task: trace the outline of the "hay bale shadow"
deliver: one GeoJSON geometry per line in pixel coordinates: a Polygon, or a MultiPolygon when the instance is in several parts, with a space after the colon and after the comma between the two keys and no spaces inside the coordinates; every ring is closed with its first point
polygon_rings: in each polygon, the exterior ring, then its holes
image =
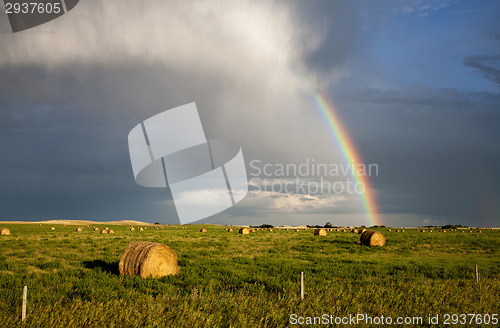
{"type": "Polygon", "coordinates": [[[115,275],[119,275],[119,266],[118,268],[119,261],[105,262],[107,261],[99,260],[93,260],[89,261],[84,261],[83,264],[85,268],[92,269],[101,269],[102,271],[110,273],[115,275]]]}

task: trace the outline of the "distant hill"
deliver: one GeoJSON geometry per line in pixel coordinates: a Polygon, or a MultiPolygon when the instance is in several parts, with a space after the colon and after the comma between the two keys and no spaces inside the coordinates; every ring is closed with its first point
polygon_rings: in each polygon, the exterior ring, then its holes
{"type": "Polygon", "coordinates": [[[0,222],[10,224],[8,223],[15,224],[52,224],[73,225],[100,225],[104,224],[113,225],[154,225],[152,224],[133,220],[129,220],[111,221],[104,222],[85,220],[45,220],[41,221],[30,222],[26,221],[0,221],[0,222]]]}

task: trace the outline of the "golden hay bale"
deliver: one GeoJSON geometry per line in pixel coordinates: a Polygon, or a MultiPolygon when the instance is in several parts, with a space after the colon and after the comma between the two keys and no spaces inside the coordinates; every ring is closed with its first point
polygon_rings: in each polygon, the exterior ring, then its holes
{"type": "Polygon", "coordinates": [[[119,271],[122,276],[127,275],[131,276],[138,275],[143,278],[150,277],[161,277],[171,275],[175,275],[179,273],[180,269],[177,262],[177,257],[174,251],[164,244],[151,242],[130,242],[127,246],[119,262],[119,271]]]}
{"type": "Polygon", "coordinates": [[[365,229],[361,229],[363,230],[359,230],[358,233],[361,234],[365,232],[367,230],[365,229]]]}
{"type": "Polygon", "coordinates": [[[461,230],[461,233],[464,233],[464,230],[461,230]]]}
{"type": "Polygon", "coordinates": [[[267,229],[271,232],[274,230],[271,228],[267,229]]]}
{"type": "Polygon", "coordinates": [[[226,230],[229,232],[233,232],[233,229],[230,228],[226,230]]]}
{"type": "Polygon", "coordinates": [[[111,229],[111,230],[108,231],[109,234],[114,234],[115,232],[115,231],[111,229]]]}
{"type": "Polygon", "coordinates": [[[1,228],[0,231],[0,235],[10,235],[11,233],[9,229],[5,228],[1,228]]]}
{"type": "Polygon", "coordinates": [[[256,230],[254,229],[250,229],[251,234],[252,233],[256,232],[256,230]]]}
{"type": "Polygon", "coordinates": [[[50,230],[53,230],[51,231],[55,230],[55,227],[51,227],[50,230]]]}
{"type": "Polygon", "coordinates": [[[142,231],[145,229],[142,227],[140,227],[139,230],[142,231]]]}
{"type": "Polygon", "coordinates": [[[321,228],[318,228],[314,230],[314,236],[325,236],[327,235],[327,231],[326,230],[321,228]]]}
{"type": "Polygon", "coordinates": [[[83,230],[82,227],[80,227],[76,228],[77,233],[78,232],[81,232],[83,230]]]}
{"type": "Polygon", "coordinates": [[[404,229],[400,232],[404,232],[405,230],[404,229]]]}
{"type": "Polygon", "coordinates": [[[358,233],[358,229],[352,229],[351,231],[354,233],[358,233]]]}
{"type": "Polygon", "coordinates": [[[388,232],[391,232],[391,229],[387,229],[388,232]]]}
{"type": "Polygon", "coordinates": [[[480,230],[478,230],[478,233],[482,233],[482,231],[480,230]]]}
{"type": "Polygon", "coordinates": [[[400,232],[399,228],[398,230],[397,228],[396,232],[400,232]]]}
{"type": "Polygon", "coordinates": [[[107,234],[108,232],[108,230],[103,229],[101,232],[101,234],[107,234]]]}
{"type": "Polygon", "coordinates": [[[250,230],[248,228],[244,227],[239,229],[239,234],[249,234],[250,232],[250,230]]]}
{"type": "Polygon", "coordinates": [[[97,227],[92,228],[95,230],[93,231],[97,231],[101,230],[97,227]]]}
{"type": "Polygon", "coordinates": [[[108,227],[104,227],[106,228],[104,229],[109,231],[109,228],[108,227]]]}
{"type": "Polygon", "coordinates": [[[136,229],[133,227],[128,228],[131,230],[129,231],[134,231],[136,229]]]}
{"type": "Polygon", "coordinates": [[[361,235],[360,240],[360,241],[362,245],[373,246],[385,246],[386,242],[386,240],[385,236],[381,233],[377,231],[371,230],[367,230],[361,235]]]}
{"type": "Polygon", "coordinates": [[[298,232],[300,230],[296,229],[295,228],[295,232],[298,232]]]}
{"type": "Polygon", "coordinates": [[[344,229],[341,231],[345,233],[347,231],[344,229]]]}
{"type": "Polygon", "coordinates": [[[204,229],[204,228],[199,231],[203,233],[207,232],[207,229],[204,229]]]}

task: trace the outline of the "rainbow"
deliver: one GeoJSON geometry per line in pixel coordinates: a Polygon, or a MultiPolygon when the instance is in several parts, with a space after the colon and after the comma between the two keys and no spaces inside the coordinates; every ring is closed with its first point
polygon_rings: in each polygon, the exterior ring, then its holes
{"type": "MultiPolygon", "coordinates": [[[[320,115],[328,127],[328,131],[343,156],[347,162],[362,163],[363,162],[350,137],[343,127],[336,113],[336,110],[334,105],[327,95],[316,92],[310,94],[320,115]]],[[[369,226],[370,225],[383,225],[379,215],[375,197],[368,178],[366,175],[359,175],[356,170],[352,170],[354,180],[365,185],[365,192],[361,194],[361,199],[369,226]]]]}

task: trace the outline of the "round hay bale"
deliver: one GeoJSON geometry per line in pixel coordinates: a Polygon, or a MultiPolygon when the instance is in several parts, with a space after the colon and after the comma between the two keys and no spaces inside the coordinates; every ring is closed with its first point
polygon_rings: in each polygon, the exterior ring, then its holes
{"type": "Polygon", "coordinates": [[[464,230],[461,230],[461,233],[464,233],[464,230]]]}
{"type": "Polygon", "coordinates": [[[138,275],[143,278],[150,277],[161,277],[171,275],[175,275],[179,273],[180,269],[177,262],[177,257],[174,251],[164,244],[151,242],[130,242],[127,246],[119,262],[119,271],[121,276],[127,275],[132,276],[138,275]]]}
{"type": "Polygon", "coordinates": [[[429,232],[433,232],[432,228],[431,230],[430,228],[429,232]]]}
{"type": "Polygon", "coordinates": [[[50,229],[51,231],[55,230],[55,227],[51,227],[50,229]]]}
{"type": "Polygon", "coordinates": [[[296,229],[295,228],[295,232],[298,232],[300,230],[296,229]]]}
{"type": "Polygon", "coordinates": [[[353,234],[354,233],[358,233],[358,229],[352,229],[353,234]]]}
{"type": "Polygon", "coordinates": [[[103,229],[101,232],[101,234],[107,234],[108,232],[108,230],[103,229]]]}
{"type": "Polygon", "coordinates": [[[114,234],[115,232],[115,231],[111,229],[111,230],[108,231],[109,234],[114,234]]]}
{"type": "Polygon", "coordinates": [[[314,236],[325,236],[327,235],[327,231],[326,230],[321,228],[318,228],[314,230],[314,236]]]}
{"type": "Polygon", "coordinates": [[[397,228],[396,232],[400,232],[399,228],[398,230],[397,228]]]}
{"type": "Polygon", "coordinates": [[[361,229],[363,230],[359,230],[358,233],[361,234],[365,232],[367,230],[365,229],[361,229]]]}
{"type": "Polygon", "coordinates": [[[239,234],[250,234],[250,229],[245,227],[239,229],[239,234]]]}
{"type": "Polygon", "coordinates": [[[1,228],[0,231],[0,235],[10,235],[11,233],[9,229],[5,228],[1,228]]]}
{"type": "Polygon", "coordinates": [[[345,233],[347,231],[344,229],[341,231],[345,233]]]}
{"type": "Polygon", "coordinates": [[[391,232],[391,229],[387,229],[388,232],[391,232]]]}
{"type": "Polygon", "coordinates": [[[367,230],[361,235],[360,240],[360,241],[362,245],[373,246],[385,246],[386,242],[386,240],[385,236],[381,233],[377,231],[371,230],[367,230]]]}
{"type": "Polygon", "coordinates": [[[134,227],[130,227],[130,231],[135,231],[135,228],[134,227]]]}
{"type": "Polygon", "coordinates": [[[77,233],[78,232],[81,232],[83,230],[82,227],[80,227],[76,228],[77,233]]]}
{"type": "Polygon", "coordinates": [[[93,231],[97,231],[101,230],[97,227],[92,228],[95,230],[93,231]]]}
{"type": "Polygon", "coordinates": [[[184,230],[187,230],[187,227],[183,227],[184,230]]]}
{"type": "Polygon", "coordinates": [[[230,228],[226,231],[230,232],[233,232],[233,229],[230,228]]]}
{"type": "Polygon", "coordinates": [[[271,232],[274,230],[271,228],[267,229],[271,232]]]}
{"type": "Polygon", "coordinates": [[[139,230],[142,231],[145,229],[142,227],[140,227],[139,230]]]}
{"type": "Polygon", "coordinates": [[[207,230],[203,228],[204,229],[202,229],[199,231],[203,233],[207,232],[207,230]]]}
{"type": "Polygon", "coordinates": [[[404,228],[401,232],[405,232],[404,228]]]}

